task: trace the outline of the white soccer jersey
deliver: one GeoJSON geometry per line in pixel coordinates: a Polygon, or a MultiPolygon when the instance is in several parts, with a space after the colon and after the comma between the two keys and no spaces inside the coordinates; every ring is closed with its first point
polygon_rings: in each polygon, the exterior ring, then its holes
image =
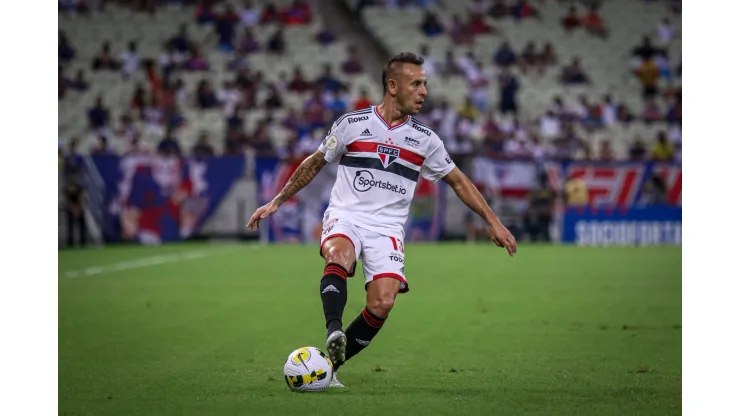
{"type": "Polygon", "coordinates": [[[337,120],[319,148],[329,163],[339,160],[337,175],[325,217],[342,215],[352,219],[354,225],[385,235],[403,238],[411,201],[420,175],[426,179],[435,182],[447,175],[455,166],[445,149],[442,141],[431,129],[409,116],[402,122],[393,127],[378,113],[377,106],[345,114],[337,120]]]}

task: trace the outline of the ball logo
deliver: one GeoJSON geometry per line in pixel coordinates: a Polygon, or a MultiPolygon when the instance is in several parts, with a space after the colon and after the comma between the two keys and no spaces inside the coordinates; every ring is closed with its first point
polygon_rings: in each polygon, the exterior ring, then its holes
{"type": "Polygon", "coordinates": [[[353,182],[353,187],[360,192],[366,192],[374,187],[403,195],[407,193],[406,189],[399,185],[393,184],[389,181],[376,180],[370,171],[366,170],[358,170],[353,182]]]}
{"type": "Polygon", "coordinates": [[[306,348],[301,348],[295,352],[291,358],[292,365],[301,366],[305,365],[305,363],[309,361],[311,357],[311,351],[306,348]]]}

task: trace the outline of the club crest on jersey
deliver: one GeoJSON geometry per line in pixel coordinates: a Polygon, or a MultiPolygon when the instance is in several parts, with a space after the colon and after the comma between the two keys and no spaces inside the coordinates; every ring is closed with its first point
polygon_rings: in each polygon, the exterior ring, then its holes
{"type": "Polygon", "coordinates": [[[394,161],[399,157],[400,153],[399,149],[382,145],[378,145],[377,150],[378,155],[382,163],[384,168],[386,168],[394,161]]]}

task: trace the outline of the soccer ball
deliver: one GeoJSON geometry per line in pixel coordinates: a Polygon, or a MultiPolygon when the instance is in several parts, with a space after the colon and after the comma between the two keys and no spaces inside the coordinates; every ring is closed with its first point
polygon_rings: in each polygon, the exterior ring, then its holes
{"type": "Polygon", "coordinates": [[[300,392],[317,392],[324,391],[328,388],[333,376],[333,365],[328,355],[319,349],[314,347],[306,346],[293,351],[288,357],[284,366],[284,376],[287,384],[290,390],[300,392]]]}

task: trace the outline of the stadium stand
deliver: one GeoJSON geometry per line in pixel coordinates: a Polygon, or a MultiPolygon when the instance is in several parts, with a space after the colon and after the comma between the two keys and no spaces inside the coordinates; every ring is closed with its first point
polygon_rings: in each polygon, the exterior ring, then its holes
{"type": "MultiPolygon", "coordinates": [[[[348,44],[339,39],[333,40],[320,16],[313,12],[306,21],[292,16],[291,1],[274,1],[277,20],[265,23],[260,20],[268,18],[266,2],[245,2],[229,8],[226,2],[200,2],[196,5],[177,2],[159,2],[153,12],[134,10],[130,4],[108,2],[102,10],[94,9],[86,13],[73,9],[59,12],[59,126],[60,146],[68,146],[73,137],[79,139],[80,151],[105,152],[147,151],[159,147],[166,135],[171,137],[182,152],[191,151],[201,136],[209,137],[216,153],[230,150],[228,140],[213,140],[226,136],[230,116],[236,111],[239,117],[231,120],[251,137],[262,120],[274,120],[267,125],[273,143],[279,147],[291,139],[293,130],[282,123],[289,114],[304,114],[304,105],[314,92],[309,88],[289,89],[293,74],[297,67],[310,84],[321,75],[328,64],[334,79],[348,88],[339,92],[351,107],[363,92],[376,99],[380,97],[377,82],[357,67],[344,68],[343,64],[352,52],[348,44]],[[270,51],[272,36],[282,27],[284,50],[280,53],[270,51]],[[105,147],[101,148],[100,136],[106,137],[105,147]],[[321,31],[323,43],[315,40],[321,31]],[[231,45],[226,45],[223,39],[232,39],[231,45]],[[174,134],[165,134],[170,125],[174,134]],[[239,68],[247,68],[245,73],[237,73],[239,68]]],[[[332,80],[322,92],[335,89],[332,80]]]]}
{"type": "MultiPolygon", "coordinates": [[[[530,157],[620,160],[661,153],[656,139],[662,131],[676,148],[680,160],[681,78],[680,2],[640,0],[601,1],[509,0],[438,1],[434,0],[341,0],[361,18],[361,23],[389,54],[407,50],[419,51],[427,58],[434,106],[425,109],[426,118],[450,144],[459,133],[472,139],[475,146],[488,146],[496,132],[504,133],[494,157],[530,157]],[[445,101],[451,110],[440,109],[445,101]]],[[[336,34],[309,2],[281,0],[273,2],[171,1],[109,1],[99,10],[98,2],[60,1],[59,26],[59,145],[65,147],[76,137],[81,151],[99,152],[160,151],[238,153],[247,148],[274,150],[326,123],[308,123],[309,129],[296,128],[296,118],[310,117],[314,89],[309,86],[328,69],[333,74],[321,90],[323,105],[337,112],[353,109],[362,92],[367,96],[362,105],[379,100],[382,91],[375,75],[362,70],[368,66],[351,46],[336,34]],[[290,83],[298,71],[307,82],[290,83]],[[344,102],[333,100],[331,90],[338,90],[344,102]]]]}
{"type": "MultiPolygon", "coordinates": [[[[451,56],[452,75],[434,79],[432,96],[446,99],[454,109],[462,106],[468,97],[478,101],[484,112],[500,102],[500,92],[496,80],[505,65],[518,80],[518,91],[514,92],[520,122],[541,135],[555,137],[564,132],[562,112],[574,113],[578,120],[573,131],[585,140],[587,147],[576,154],[576,158],[599,159],[602,149],[611,148],[616,159],[628,159],[633,140],[638,138],[650,148],[660,131],[670,131],[672,140],[680,144],[680,104],[681,20],[675,9],[681,2],[640,0],[600,1],[489,1],[479,0],[457,1],[390,1],[380,2],[346,0],[348,6],[357,11],[371,32],[391,54],[402,50],[427,48],[426,58],[436,63],[440,76],[447,71],[447,61],[451,56]],[[537,53],[547,44],[553,45],[557,63],[548,66],[544,72],[525,69],[540,58],[537,53]],[[587,82],[562,82],[562,69],[576,58],[587,76],[587,82]],[[655,101],[644,101],[642,80],[652,83],[654,77],[657,85],[655,101]],[[442,24],[444,31],[427,36],[423,28],[430,16],[442,24]],[[623,120],[630,112],[637,122],[616,121],[618,105],[624,106],[623,120]],[[504,44],[509,45],[516,58],[498,52],[504,44]],[[650,64],[643,67],[641,57],[652,56],[657,70],[650,64]],[[644,36],[652,42],[649,47],[641,44],[644,36]],[[608,94],[612,103],[606,111],[605,98],[608,94]],[[566,30],[565,17],[571,17],[568,24],[572,29],[566,30]],[[489,81],[480,89],[479,78],[489,81]],[[557,96],[564,106],[553,105],[557,96]],[[474,15],[483,13],[482,19],[475,19],[474,15]]],[[[476,117],[478,129],[467,129],[473,138],[483,139],[482,118],[476,117]]],[[[499,124],[508,125],[514,115],[510,113],[499,119],[499,124]]]]}

